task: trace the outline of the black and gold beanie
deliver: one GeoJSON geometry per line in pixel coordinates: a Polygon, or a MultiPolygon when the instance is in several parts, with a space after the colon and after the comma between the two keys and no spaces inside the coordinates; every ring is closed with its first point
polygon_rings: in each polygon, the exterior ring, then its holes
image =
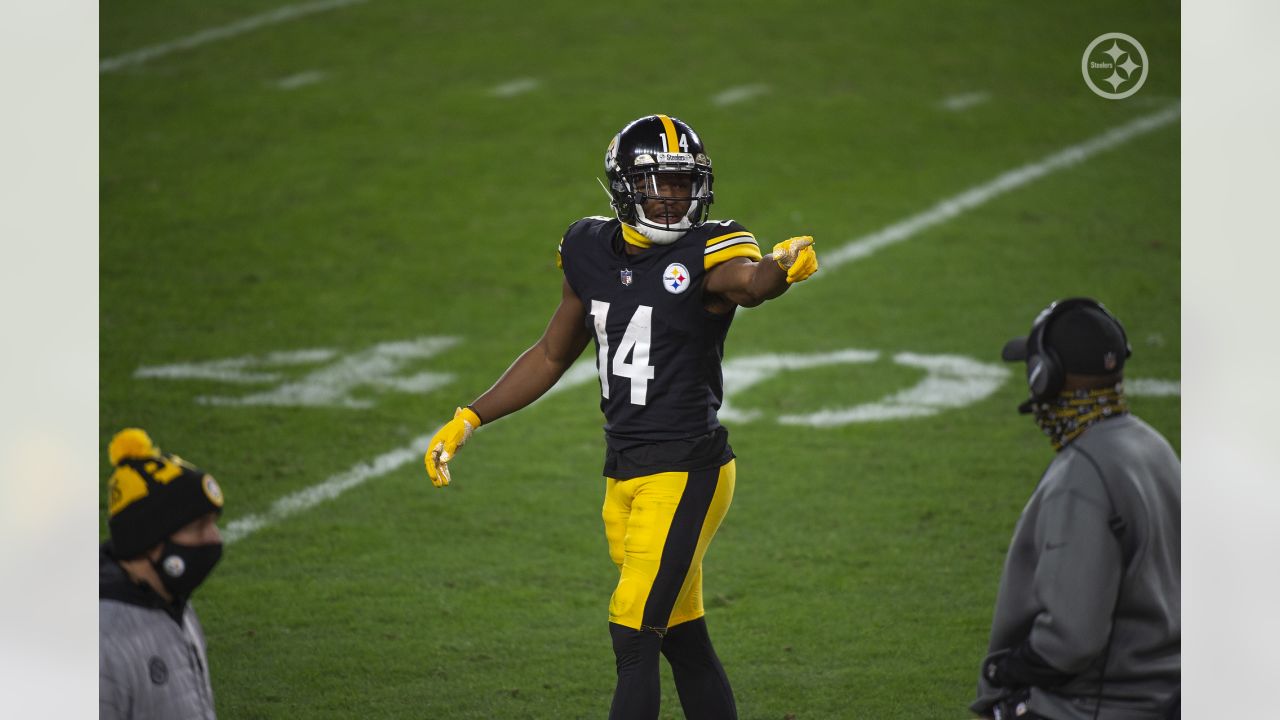
{"type": "Polygon", "coordinates": [[[186,524],[210,512],[221,512],[224,500],[221,489],[212,476],[172,454],[162,454],[143,429],[129,428],[118,432],[109,443],[108,454],[114,469],[108,481],[108,523],[116,557],[123,559],[137,557],[163,541],[186,524]]]}

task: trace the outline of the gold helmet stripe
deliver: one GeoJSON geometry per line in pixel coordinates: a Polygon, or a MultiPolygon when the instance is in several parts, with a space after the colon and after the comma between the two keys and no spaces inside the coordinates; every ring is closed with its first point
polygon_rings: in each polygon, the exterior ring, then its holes
{"type": "Polygon", "coordinates": [[[664,126],[667,139],[667,152],[672,153],[682,152],[678,140],[674,124],[668,116],[660,114],[657,116],[664,126]]]}

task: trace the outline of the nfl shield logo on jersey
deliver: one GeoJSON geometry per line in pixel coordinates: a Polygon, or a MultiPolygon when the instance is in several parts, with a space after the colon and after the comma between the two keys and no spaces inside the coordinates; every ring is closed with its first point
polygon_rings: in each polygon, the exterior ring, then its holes
{"type": "Polygon", "coordinates": [[[633,276],[633,272],[627,268],[620,271],[620,281],[623,286],[629,286],[632,284],[633,276]]]}
{"type": "Polygon", "coordinates": [[[673,263],[668,265],[663,275],[663,285],[666,290],[673,294],[679,294],[686,290],[690,283],[689,273],[686,267],[679,263],[673,263]]]}

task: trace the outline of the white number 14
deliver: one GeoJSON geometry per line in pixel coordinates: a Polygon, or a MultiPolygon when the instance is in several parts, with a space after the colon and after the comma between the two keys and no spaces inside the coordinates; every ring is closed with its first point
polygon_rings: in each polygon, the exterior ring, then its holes
{"type": "Polygon", "coordinates": [[[598,344],[598,365],[602,397],[609,399],[609,382],[608,373],[610,366],[614,375],[631,380],[630,403],[637,405],[646,405],[648,381],[655,377],[655,368],[649,364],[652,306],[639,305],[630,320],[610,365],[609,358],[609,343],[606,326],[610,304],[599,300],[592,300],[590,312],[592,316],[598,344]],[[627,361],[629,355],[632,361],[627,361]]]}

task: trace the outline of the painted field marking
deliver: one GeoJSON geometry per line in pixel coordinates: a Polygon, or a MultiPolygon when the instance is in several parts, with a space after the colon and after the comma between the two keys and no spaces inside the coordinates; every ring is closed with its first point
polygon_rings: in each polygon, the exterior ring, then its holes
{"type": "Polygon", "coordinates": [[[958,408],[979,402],[994,394],[1012,373],[1000,364],[982,362],[968,357],[953,355],[924,355],[904,352],[895,354],[892,359],[895,364],[923,370],[927,373],[917,384],[905,390],[888,395],[876,401],[847,408],[825,408],[812,413],[785,415],[778,418],[779,424],[818,427],[834,427],[857,423],[933,416],[944,410],[958,408]]]}
{"type": "Polygon", "coordinates": [[[739,103],[771,91],[771,86],[763,84],[752,84],[729,88],[713,96],[710,101],[716,106],[726,106],[739,103]]]}
{"type": "Polygon", "coordinates": [[[291,90],[320,82],[327,77],[325,72],[313,70],[299,73],[279,79],[273,84],[278,88],[284,90],[291,90]]]}
{"type": "Polygon", "coordinates": [[[204,30],[178,40],[147,47],[118,56],[101,60],[99,70],[101,74],[144,63],[158,57],[247,33],[260,28],[293,20],[313,14],[364,2],[368,0],[322,0],[315,2],[286,6],[258,15],[249,17],[224,26],[204,30]]]}
{"type": "Polygon", "coordinates": [[[329,348],[316,348],[293,351],[274,352],[258,356],[245,356],[219,360],[156,366],[142,366],[134,372],[134,378],[153,378],[183,380],[194,379],[239,384],[251,384],[281,381],[284,376],[275,372],[250,371],[250,367],[258,369],[269,367],[316,364],[330,360],[337,355],[337,351],[329,348]]]}
{"type": "Polygon", "coordinates": [[[990,180],[939,202],[927,210],[847,243],[832,251],[821,255],[822,272],[818,272],[812,279],[820,279],[830,275],[830,271],[846,263],[867,257],[880,250],[913,237],[922,231],[950,220],[999,196],[1063,169],[1080,163],[1099,153],[1115,148],[1135,138],[1161,128],[1178,120],[1180,116],[1180,103],[1159,112],[1141,117],[1078,144],[1067,147],[1040,160],[1003,173],[990,180]]]}
{"type": "MultiPolygon", "coordinates": [[[[431,436],[425,435],[412,439],[407,446],[395,449],[378,456],[371,461],[359,463],[318,483],[276,500],[266,512],[240,517],[226,525],[222,532],[224,542],[230,544],[243,539],[264,528],[340,495],[370,480],[390,473],[412,462],[421,462],[431,436]]],[[[593,362],[578,362],[568,370],[560,382],[535,402],[597,378],[598,374],[593,362]]],[[[478,431],[482,432],[487,428],[483,425],[478,431]]]]}
{"type": "Polygon", "coordinates": [[[408,446],[396,449],[380,455],[369,462],[358,463],[344,472],[331,476],[324,481],[276,500],[266,513],[247,515],[228,523],[222,532],[224,543],[229,544],[239,541],[268,525],[272,525],[321,503],[335,498],[347,491],[369,480],[389,473],[415,460],[421,462],[431,436],[424,435],[413,439],[408,446]]]}
{"type": "Polygon", "coordinates": [[[541,84],[539,80],[535,78],[520,78],[496,86],[491,89],[489,94],[495,97],[506,98],[512,97],[532,91],[538,88],[541,84]]]}
{"type": "Polygon", "coordinates": [[[1172,380],[1138,378],[1134,379],[1125,379],[1124,384],[1126,394],[1137,396],[1156,397],[1167,397],[1180,396],[1180,380],[1172,380]]]}
{"type": "Polygon", "coordinates": [[[431,358],[457,345],[460,338],[447,336],[428,336],[408,340],[379,343],[365,350],[335,359],[336,351],[324,348],[192,363],[141,367],[133,375],[138,378],[195,379],[240,384],[278,383],[273,389],[242,396],[199,396],[195,400],[200,404],[223,406],[329,407],[366,408],[373,406],[372,400],[352,396],[353,391],[360,388],[415,394],[424,394],[450,383],[456,376],[451,373],[425,371],[407,376],[398,375],[404,366],[414,361],[431,358]],[[261,371],[277,365],[315,364],[334,361],[296,381],[286,381],[280,373],[261,371]]]}
{"type": "Polygon", "coordinates": [[[984,92],[974,92],[950,96],[942,100],[939,104],[940,107],[951,112],[958,112],[986,102],[991,98],[990,93],[984,92]]]}
{"type": "MultiPolygon", "coordinates": [[[[1113,148],[1136,137],[1176,121],[1180,114],[1180,106],[1176,105],[1156,114],[1144,117],[1079,144],[1068,147],[1038,162],[1005,173],[992,180],[943,201],[927,211],[846,244],[831,254],[824,255],[823,262],[828,274],[836,267],[869,256],[881,248],[908,239],[926,228],[938,225],[997,196],[1058,170],[1084,161],[1101,151],[1113,148]]],[[[259,530],[340,494],[371,479],[393,472],[412,461],[419,460],[430,437],[422,436],[411,441],[409,445],[383,454],[368,463],[361,463],[318,484],[279,499],[267,513],[238,519],[227,526],[227,542],[237,541],[259,530]]],[[[598,377],[593,360],[579,360],[551,391],[560,392],[598,377]]],[[[1144,387],[1142,379],[1126,382],[1131,394],[1144,387]]]]}
{"type": "Polygon", "coordinates": [[[878,351],[850,349],[840,351],[806,354],[770,354],[728,359],[722,366],[724,381],[724,396],[718,416],[731,422],[748,422],[759,419],[762,411],[740,411],[733,406],[732,400],[733,396],[755,385],[770,379],[784,371],[801,370],[840,364],[865,364],[877,361],[882,353],[878,351]]]}

